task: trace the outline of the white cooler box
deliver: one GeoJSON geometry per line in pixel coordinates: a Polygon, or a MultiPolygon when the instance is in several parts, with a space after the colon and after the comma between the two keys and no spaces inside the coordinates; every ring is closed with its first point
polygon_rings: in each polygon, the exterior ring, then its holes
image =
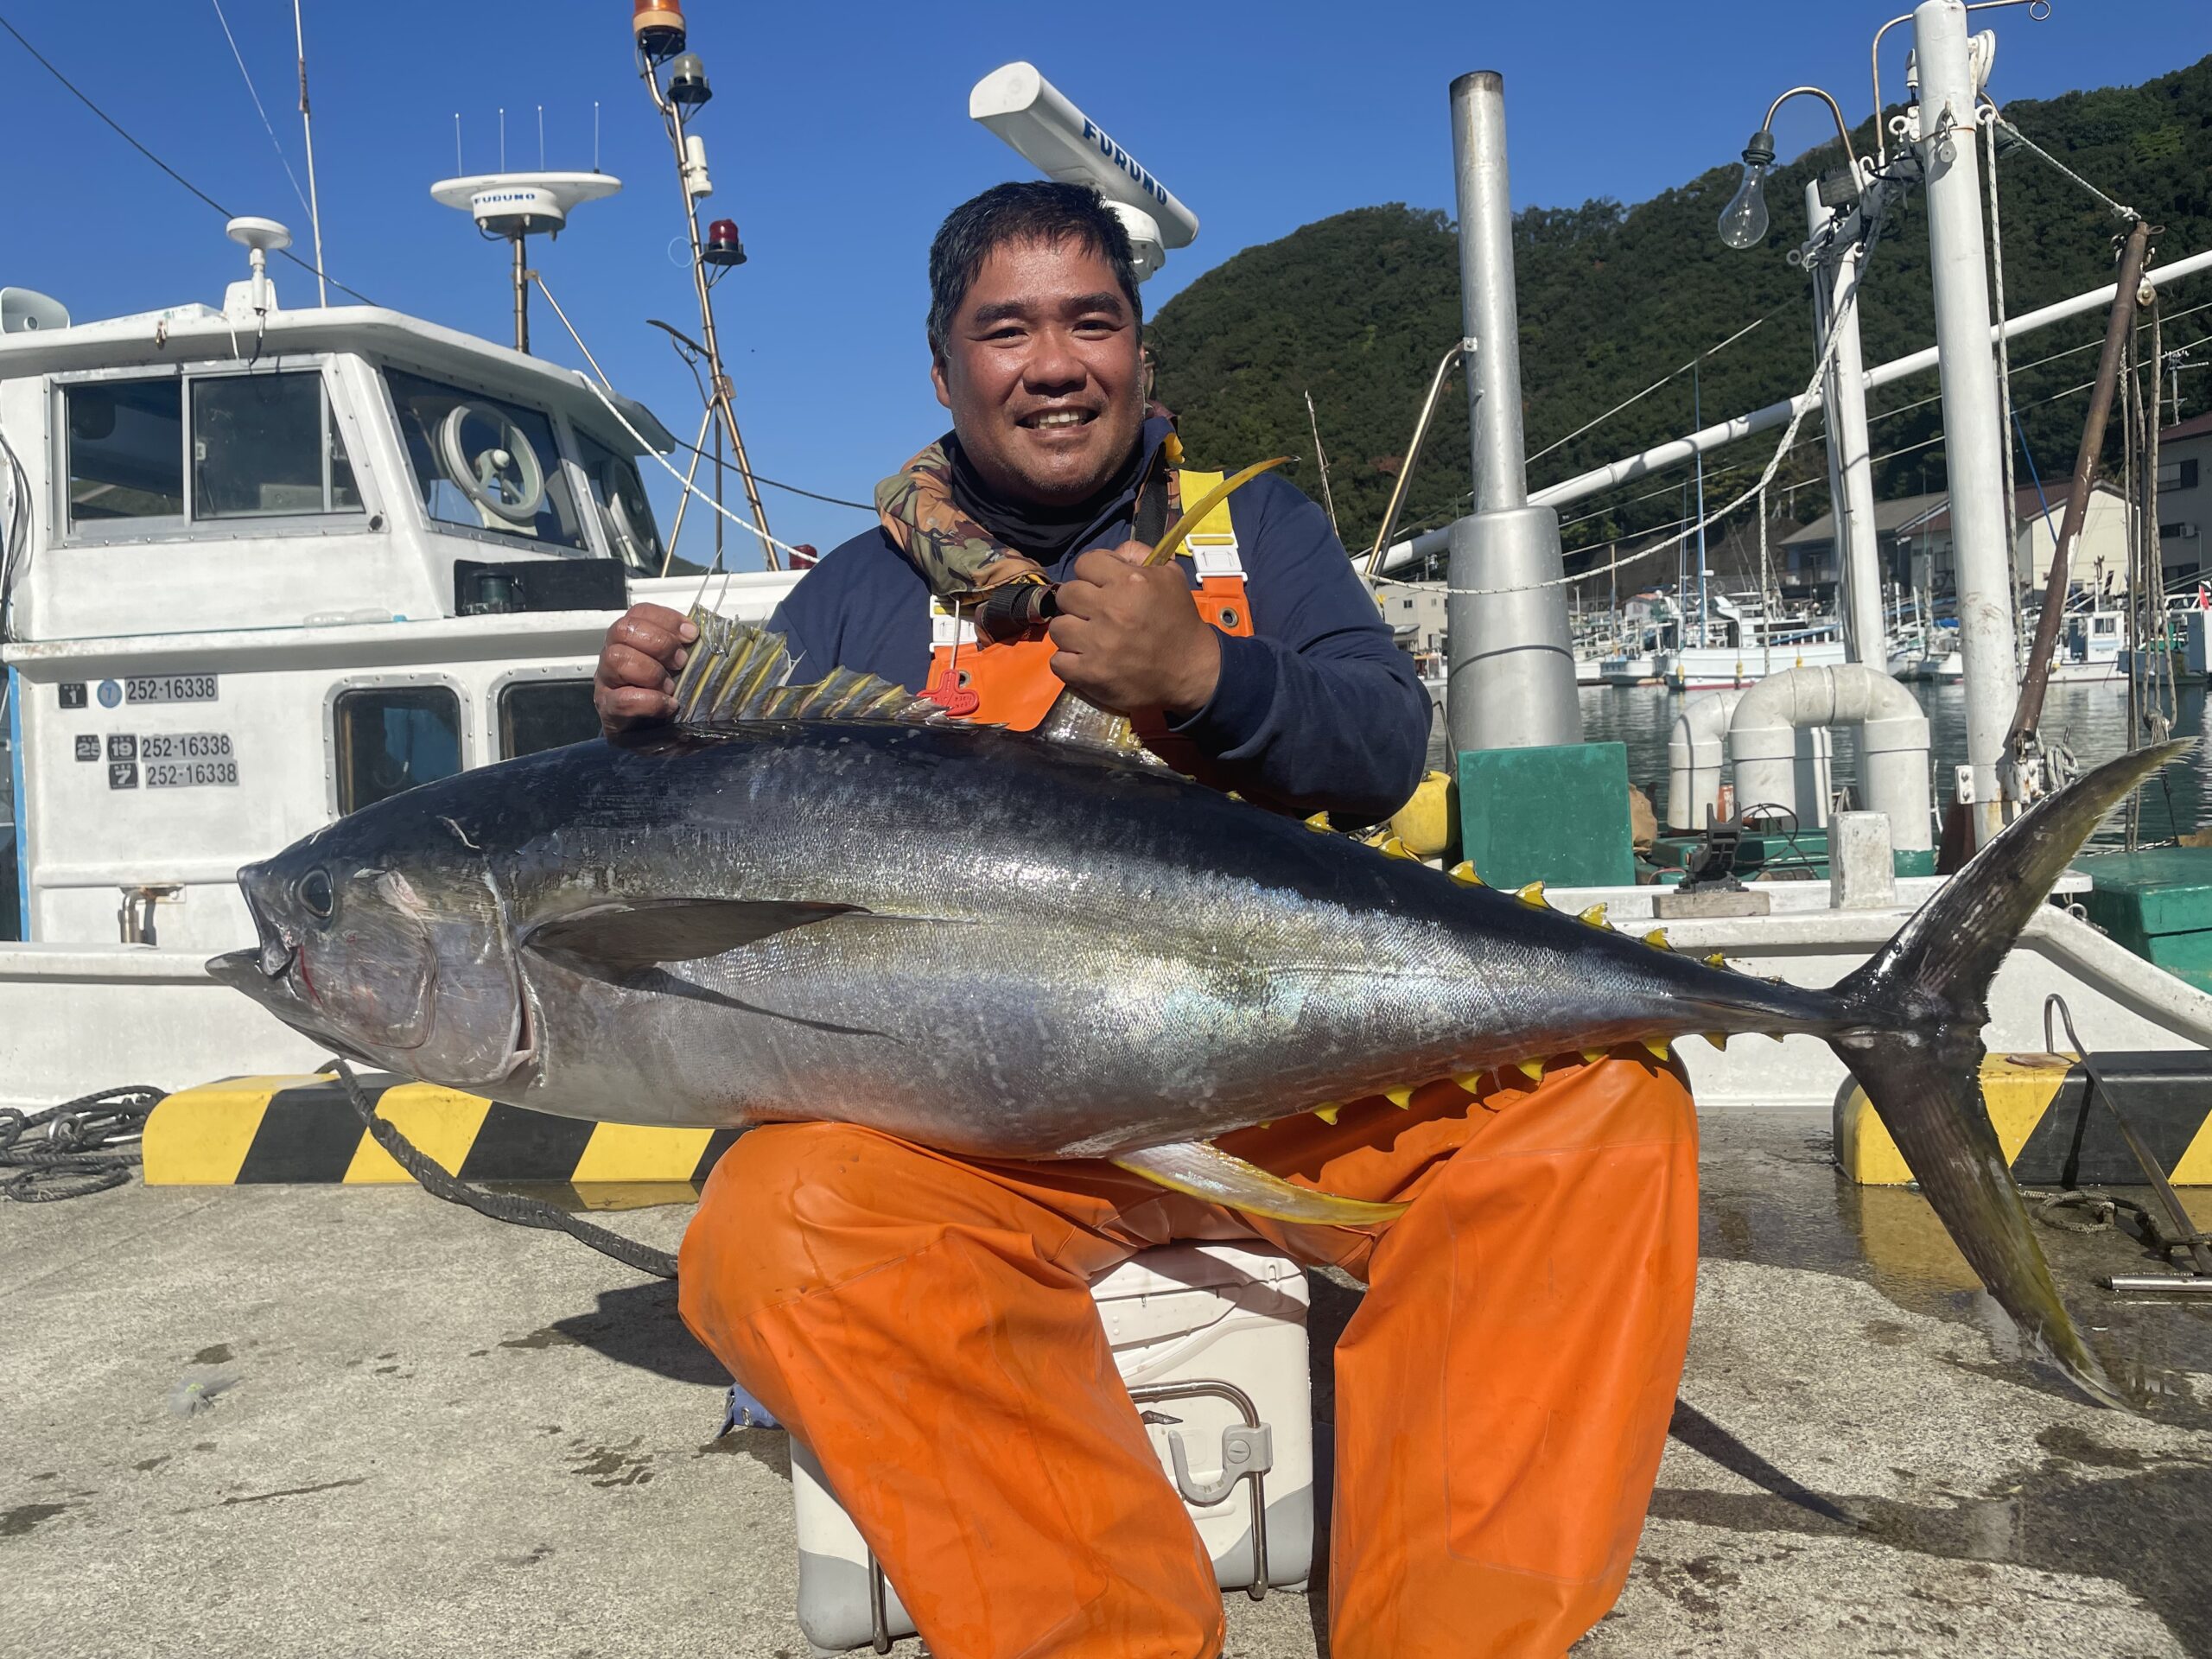
{"type": "MultiPolygon", "coordinates": [[[[1224,1587],[1244,1589],[1256,1600],[1270,1587],[1302,1587],[1311,1573],[1314,1536],[1312,1423],[1306,1322],[1310,1291],[1302,1267],[1274,1251],[1215,1243],[1187,1243],[1148,1249],[1098,1279],[1091,1287],[1119,1371],[1146,1419],[1165,1472],[1183,1495],[1224,1587]],[[1255,1567],[1255,1545],[1266,1561],[1263,1574],[1255,1567]]],[[[790,1447],[798,1558],[798,1623],[818,1654],[873,1645],[880,1653],[915,1627],[808,1450],[794,1438],[790,1447]]]]}

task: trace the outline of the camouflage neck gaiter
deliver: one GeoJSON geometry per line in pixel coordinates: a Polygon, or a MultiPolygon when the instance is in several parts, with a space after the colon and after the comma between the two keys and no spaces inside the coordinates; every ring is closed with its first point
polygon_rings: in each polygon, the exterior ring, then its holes
{"type": "Polygon", "coordinates": [[[941,598],[963,596],[1039,570],[1041,567],[1001,543],[952,499],[950,462],[942,442],[933,442],[909,461],[899,473],[878,483],[874,499],[884,531],[941,598]]]}
{"type": "MultiPolygon", "coordinates": [[[[1044,566],[1011,548],[956,502],[952,486],[953,465],[943,439],[920,451],[897,474],[879,482],[874,496],[882,529],[940,598],[965,598],[1013,579],[1042,580],[1044,566]]],[[[1144,494],[1157,488],[1160,472],[1165,472],[1165,512],[1154,502],[1154,513],[1164,525],[1179,511],[1179,443],[1172,432],[1139,488],[1141,509],[1144,494]]],[[[1157,405],[1149,405],[1147,416],[1167,414],[1157,405]]]]}

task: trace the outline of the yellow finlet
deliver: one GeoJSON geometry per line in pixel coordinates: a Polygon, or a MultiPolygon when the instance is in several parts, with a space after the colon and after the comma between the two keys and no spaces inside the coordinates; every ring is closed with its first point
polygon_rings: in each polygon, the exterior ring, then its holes
{"type": "Polygon", "coordinates": [[[1388,837],[1382,844],[1380,850],[1387,856],[1398,859],[1411,859],[1415,856],[1399,836],[1394,835],[1388,837]]]}
{"type": "Polygon", "coordinates": [[[1641,1039],[1643,1044],[1654,1058],[1663,1062],[1669,1058],[1669,1039],[1662,1037],[1646,1037],[1641,1039]]]}
{"type": "Polygon", "coordinates": [[[1704,1033],[1705,1039],[1718,1050],[1725,1051],[1731,1033],[1724,1032],[1704,1033]]]}
{"type": "Polygon", "coordinates": [[[1603,928],[1607,926],[1607,907],[1602,901],[1592,905],[1579,913],[1579,919],[1585,924],[1595,927],[1603,928]]]}
{"type": "Polygon", "coordinates": [[[1462,860],[1449,871],[1450,879],[1463,885],[1484,886],[1471,861],[1462,860]]]}
{"type": "Polygon", "coordinates": [[[1451,1079],[1452,1084],[1471,1096],[1478,1095],[1486,1073],[1470,1072],[1453,1076],[1451,1079]]]}
{"type": "Polygon", "coordinates": [[[1581,1058],[1587,1064],[1593,1064],[1607,1057],[1608,1051],[1596,1048],[1585,1048],[1580,1051],[1581,1058]]]}
{"type": "Polygon", "coordinates": [[[1385,1090],[1384,1096],[1390,1103],[1402,1109],[1409,1109],[1414,1091],[1409,1088],[1397,1088],[1385,1090]]]}
{"type": "Polygon", "coordinates": [[[1726,959],[1724,952],[1715,951],[1703,958],[1705,965],[1718,969],[1726,967],[1726,959]]]}
{"type": "Polygon", "coordinates": [[[1540,880],[1529,883],[1517,890],[1516,896],[1524,904],[1540,907],[1544,905],[1544,885],[1540,880]]]}
{"type": "Polygon", "coordinates": [[[1341,1103],[1330,1102],[1313,1109],[1313,1115],[1329,1125],[1334,1125],[1337,1122],[1341,1108],[1341,1103]]]}
{"type": "Polygon", "coordinates": [[[1541,1058],[1529,1058],[1516,1063],[1516,1068],[1533,1081],[1541,1081],[1545,1072],[1545,1061],[1541,1058]]]}
{"type": "Polygon", "coordinates": [[[1663,929],[1656,927],[1643,936],[1643,943],[1650,947],[1661,950],[1670,950],[1671,946],[1663,929]]]}
{"type": "Polygon", "coordinates": [[[1320,833],[1334,833],[1327,814],[1324,811],[1314,814],[1304,820],[1306,828],[1320,833]]]}
{"type": "Polygon", "coordinates": [[[1148,566],[1161,565],[1173,557],[1185,538],[1218,504],[1254,477],[1274,467],[1286,464],[1292,458],[1282,455],[1253,464],[1231,475],[1189,507],[1163,537],[1144,563],[1148,566]]]}

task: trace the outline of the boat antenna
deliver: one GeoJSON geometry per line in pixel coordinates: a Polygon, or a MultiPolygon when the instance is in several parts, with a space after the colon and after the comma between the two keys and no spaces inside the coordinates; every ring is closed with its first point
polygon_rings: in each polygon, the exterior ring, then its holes
{"type": "Polygon", "coordinates": [[[677,168],[710,396],[741,482],[767,569],[780,569],[777,548],[734,413],[732,384],[724,372],[710,293],[713,283],[747,258],[734,219],[714,220],[702,241],[697,203],[713,193],[702,138],[686,130],[686,124],[713,96],[699,55],[686,49],[687,28],[680,0],[637,0],[633,22],[636,59],[641,80],[663,122],[677,168]]]}
{"type": "Polygon", "coordinates": [[[321,231],[307,66],[305,55],[301,0],[294,0],[299,99],[299,111],[302,116],[308,191],[308,202],[319,305],[327,306],[327,285],[323,273],[324,257],[321,231]]]}
{"type": "Polygon", "coordinates": [[[456,148],[456,176],[465,171],[462,151],[461,118],[460,111],[455,111],[454,117],[456,148]]]}

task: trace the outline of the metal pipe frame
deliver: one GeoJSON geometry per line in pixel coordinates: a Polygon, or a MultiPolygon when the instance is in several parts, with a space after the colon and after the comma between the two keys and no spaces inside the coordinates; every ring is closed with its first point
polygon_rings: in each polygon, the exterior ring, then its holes
{"type": "MultiPolygon", "coordinates": [[[[1824,385],[1831,491],[1847,639],[1854,659],[1878,671],[1886,671],[1887,652],[1865,393],[1865,377],[1857,303],[1839,307],[1838,296],[1850,292],[1865,252],[1859,243],[1838,241],[1831,245],[1826,257],[1807,262],[1812,280],[1816,340],[1825,352],[1832,330],[1840,336],[1824,385]]],[[[1830,211],[1820,200],[1818,181],[1811,181],[1804,192],[1810,232],[1816,240],[1832,220],[1830,211]]]]}
{"type": "Polygon", "coordinates": [[[2003,825],[2008,768],[2002,766],[2018,683],[2018,643],[2014,627],[2012,550],[2005,543],[2002,476],[2006,434],[2001,429],[1994,359],[1990,346],[1987,255],[1976,154],[1975,82],[1964,5],[1958,0],[1925,0],[1913,13],[1920,90],[1916,137],[1925,189],[1967,718],[1967,754],[1974,788],[1970,812],[1975,845],[1986,844],[2003,825]]]}
{"type": "Polygon", "coordinates": [[[718,408],[761,545],[766,569],[781,568],[767,518],[734,410],[731,383],[723,371],[715,315],[705,274],[696,203],[685,175],[683,123],[680,107],[663,93],[657,79],[656,65],[639,53],[639,74],[670,137],[684,207],[683,216],[690,247],[690,269],[702,321],[702,342],[709,366],[709,385],[713,405],[718,408]]]}
{"type": "Polygon", "coordinates": [[[1835,122],[1840,139],[1847,153],[1855,180],[1863,180],[1864,170],[1851,138],[1846,121],[1837,100],[1825,90],[1815,86],[1803,85],[1789,89],[1774,99],[1761,124],[1761,133],[1770,132],[1775,115],[1783,103],[1797,96],[1815,96],[1827,106],[1835,122]]]}
{"type": "MultiPolygon", "coordinates": [[[[1785,399],[1530,493],[1531,505],[1567,505],[1748,437],[1783,427],[1803,409],[1822,407],[1825,400],[1816,391],[1808,397],[1785,399]]],[[[2107,284],[1991,326],[1989,338],[2012,340],[2109,305],[2118,285],[2107,284]]],[[[1872,391],[1937,365],[1938,350],[1931,346],[1875,366],[1865,373],[1864,388],[1872,391]]],[[[1443,550],[1448,543],[1449,528],[1429,531],[1386,551],[1382,567],[1385,573],[1443,550]]],[[[2160,288],[2212,269],[2212,249],[2145,271],[2143,280],[2160,288]]]]}
{"type": "Polygon", "coordinates": [[[2133,322],[2142,268],[2147,253],[2151,226],[2139,219],[2130,232],[2119,267],[2116,287],[2063,516],[2056,540],[2043,604],[2005,747],[2016,768],[2028,762],[2042,713],[2052,654],[2070,586],[2073,549],[2085,523],[2087,508],[2103,450],[2104,440],[2129,331],[2133,322]]]}
{"type": "Polygon", "coordinates": [[[1367,563],[1367,574],[1370,579],[1377,573],[1378,565],[1395,525],[1423,450],[1434,411],[1450,372],[1470,350],[1472,342],[1464,339],[1452,345],[1439,362],[1420,412],[1405,458],[1402,461],[1367,563]]]}
{"type": "Polygon", "coordinates": [[[1448,565],[1447,625],[1451,644],[1446,715],[1452,752],[1573,744],[1581,741],[1581,721],[1556,514],[1528,503],[1510,199],[1502,75],[1479,70],[1455,79],[1449,88],[1459,225],[1463,341],[1466,344],[1475,512],[1453,527],[1448,565]]]}
{"type": "MultiPolygon", "coordinates": [[[[1872,100],[1878,142],[1878,166],[1887,165],[1886,135],[1880,86],[1878,54],[1882,39],[1893,27],[1912,21],[1913,14],[1908,13],[1890,19],[1875,32],[1870,51],[1872,100]]],[[[2031,18],[2036,21],[2047,20],[2051,14],[2051,0],[1973,0],[1965,8],[1968,12],[2027,3],[2031,18]]]]}

